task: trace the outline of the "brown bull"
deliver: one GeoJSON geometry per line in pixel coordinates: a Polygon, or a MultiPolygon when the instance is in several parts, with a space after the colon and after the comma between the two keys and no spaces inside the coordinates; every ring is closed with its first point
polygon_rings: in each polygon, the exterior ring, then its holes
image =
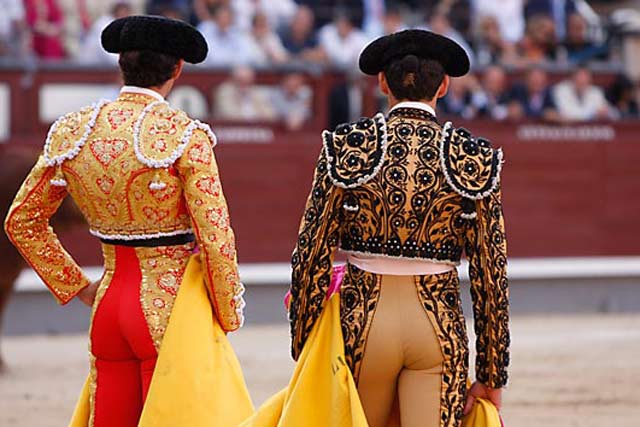
{"type": "MultiPolygon", "coordinates": [[[[19,187],[36,161],[37,153],[32,149],[8,144],[0,146],[0,224],[4,221],[11,203],[19,187]]],[[[21,256],[11,243],[5,234],[3,227],[0,227],[0,332],[1,334],[4,313],[12,292],[14,284],[22,269],[26,266],[21,256]]],[[[64,229],[82,223],[83,219],[79,211],[72,202],[71,198],[67,198],[55,216],[53,222],[54,227],[58,230],[64,229]]],[[[0,350],[0,372],[4,371],[5,365],[2,359],[2,354],[0,350]]]]}

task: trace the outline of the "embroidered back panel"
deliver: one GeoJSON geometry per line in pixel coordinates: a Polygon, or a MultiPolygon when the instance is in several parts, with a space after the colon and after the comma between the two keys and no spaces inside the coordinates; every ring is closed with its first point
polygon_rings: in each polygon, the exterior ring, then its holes
{"type": "Polygon", "coordinates": [[[442,128],[434,119],[394,113],[387,123],[387,154],[380,171],[374,178],[361,186],[347,191],[344,196],[344,221],[341,248],[346,251],[424,259],[446,262],[459,262],[463,248],[463,237],[467,222],[463,214],[462,197],[451,188],[442,171],[440,145],[442,137],[442,128]]]}
{"type": "MultiPolygon", "coordinates": [[[[190,231],[191,225],[180,180],[173,165],[182,152],[193,131],[190,127],[193,122],[183,112],[171,109],[166,103],[156,101],[145,95],[124,93],[115,102],[102,104],[63,117],[52,129],[45,151],[45,158],[59,169],[55,183],[65,185],[88,221],[92,233],[100,237],[127,238],[131,236],[148,237],[174,234],[190,231]]],[[[192,157],[211,161],[211,145],[205,133],[194,135],[201,138],[200,151],[187,153],[192,157]]]]}

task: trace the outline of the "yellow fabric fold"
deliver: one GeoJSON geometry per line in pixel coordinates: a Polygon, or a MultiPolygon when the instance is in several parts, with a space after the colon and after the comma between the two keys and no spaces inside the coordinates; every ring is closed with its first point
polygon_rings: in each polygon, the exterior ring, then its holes
{"type": "Polygon", "coordinates": [[[288,386],[264,403],[252,417],[243,423],[240,427],[364,427],[368,426],[352,374],[345,362],[343,340],[340,322],[340,305],[339,294],[335,294],[329,300],[305,344],[288,386]]]}
{"type": "MultiPolygon", "coordinates": [[[[253,407],[238,360],[225,334],[213,314],[205,285],[200,258],[196,255],[191,257],[182,281],[163,340],[147,398],[138,427],[188,426],[193,427],[236,427],[253,413],[253,407]]],[[[89,411],[89,392],[90,384],[87,379],[69,427],[88,427],[89,411]]]]}
{"type": "Polygon", "coordinates": [[[463,420],[462,427],[501,427],[502,424],[499,413],[495,406],[490,401],[481,398],[477,398],[470,413],[465,416],[463,420]]]}

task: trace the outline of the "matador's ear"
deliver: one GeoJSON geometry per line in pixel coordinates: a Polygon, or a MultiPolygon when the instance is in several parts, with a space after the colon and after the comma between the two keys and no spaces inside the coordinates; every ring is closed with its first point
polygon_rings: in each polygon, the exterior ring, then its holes
{"type": "Polygon", "coordinates": [[[328,165],[328,173],[334,185],[344,188],[354,188],[364,184],[376,176],[385,160],[387,147],[387,127],[385,117],[381,112],[372,118],[362,118],[356,122],[339,125],[334,132],[323,131],[323,143],[328,165]]]}
{"type": "Polygon", "coordinates": [[[463,128],[454,129],[451,123],[447,122],[443,128],[440,149],[441,166],[449,184],[455,192],[468,199],[479,200],[488,196],[498,188],[503,157],[502,150],[493,148],[488,140],[474,137],[470,132],[463,128]]]}

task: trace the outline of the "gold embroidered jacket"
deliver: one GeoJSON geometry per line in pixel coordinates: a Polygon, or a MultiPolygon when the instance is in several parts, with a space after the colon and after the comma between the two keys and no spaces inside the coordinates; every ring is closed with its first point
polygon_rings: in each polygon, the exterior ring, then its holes
{"type": "Polygon", "coordinates": [[[502,152],[493,149],[487,140],[475,138],[466,130],[453,128],[450,122],[441,127],[432,115],[419,109],[399,108],[391,112],[387,121],[382,114],[338,127],[333,133],[324,132],[322,150],[300,228],[297,244],[292,257],[292,296],[289,314],[291,325],[293,357],[297,358],[323,306],[325,294],[330,282],[335,250],[384,256],[413,258],[458,265],[464,250],[468,259],[477,339],[476,371],[478,380],[493,388],[506,385],[509,359],[508,294],[506,271],[506,245],[499,182],[502,152]]]}
{"type": "Polygon", "coordinates": [[[115,102],[102,102],[61,118],[53,124],[48,134],[43,153],[20,189],[5,221],[7,235],[48,287],[60,303],[67,303],[89,282],[79,267],[61,245],[48,221],[69,193],[89,223],[91,233],[100,238],[122,240],[144,239],[191,233],[195,234],[200,248],[211,298],[223,329],[230,331],[240,327],[243,319],[243,287],[238,277],[235,241],[213,151],[217,139],[208,126],[148,95],[123,92],[115,102]]]}

